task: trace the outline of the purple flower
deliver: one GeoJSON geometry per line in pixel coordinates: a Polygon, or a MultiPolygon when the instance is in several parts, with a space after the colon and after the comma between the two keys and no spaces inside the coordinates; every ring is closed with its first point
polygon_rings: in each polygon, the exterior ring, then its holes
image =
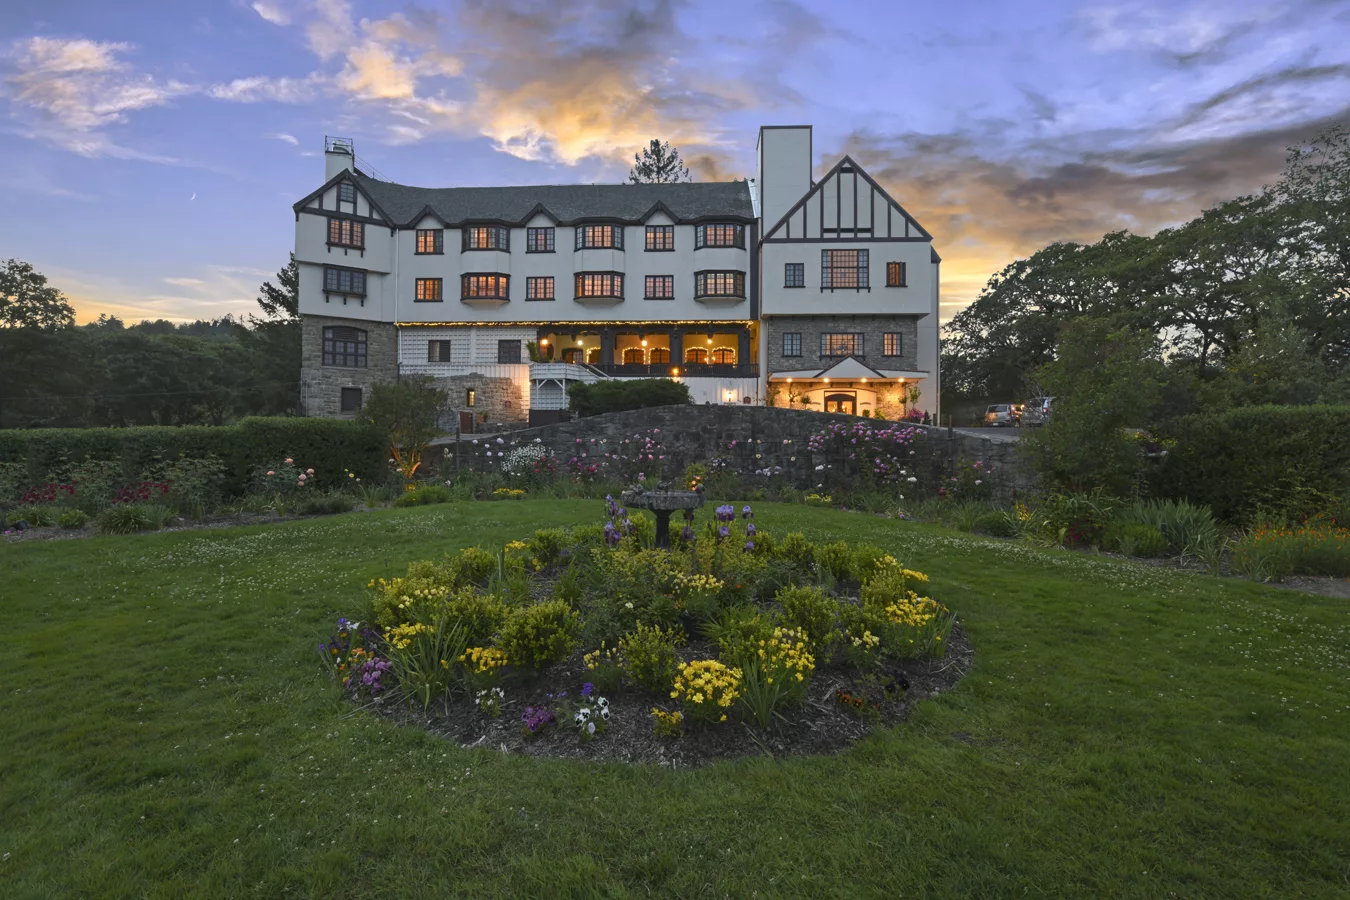
{"type": "Polygon", "coordinates": [[[752,522],[746,526],[746,533],[747,537],[752,538],[756,535],[756,527],[752,522]]]}
{"type": "Polygon", "coordinates": [[[752,540],[745,542],[744,549],[746,551],[753,551],[755,548],[755,544],[752,540]]]}
{"type": "Polygon", "coordinates": [[[747,505],[743,507],[742,514],[742,518],[748,519],[753,517],[753,513],[751,507],[747,505]]]}
{"type": "Polygon", "coordinates": [[[723,524],[718,530],[719,538],[725,538],[729,537],[730,531],[729,527],[723,524]]]}
{"type": "Polygon", "coordinates": [[[682,538],[687,541],[692,541],[694,538],[694,534],[693,530],[689,525],[685,525],[682,531],[682,538]]]}
{"type": "Polygon", "coordinates": [[[594,689],[593,683],[587,682],[583,684],[580,692],[582,696],[590,696],[594,689]]]}

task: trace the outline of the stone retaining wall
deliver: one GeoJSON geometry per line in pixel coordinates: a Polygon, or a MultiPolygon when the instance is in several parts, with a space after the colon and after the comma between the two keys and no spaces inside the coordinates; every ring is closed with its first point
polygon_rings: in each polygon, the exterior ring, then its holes
{"type": "MultiPolygon", "coordinates": [[[[813,489],[826,478],[816,466],[833,466],[835,462],[808,450],[809,437],[839,422],[850,426],[867,419],[808,411],[756,406],[684,406],[659,407],[613,413],[516,431],[502,437],[503,444],[498,448],[494,438],[464,436],[458,447],[461,467],[480,470],[493,468],[496,457],[488,458],[484,439],[503,453],[514,445],[537,442],[551,451],[563,467],[572,456],[604,457],[607,448],[622,448],[624,441],[657,428],[666,456],[663,478],[682,471],[687,464],[718,459],[744,475],[767,471],[803,489],[813,489]]],[[[1017,442],[995,441],[934,426],[912,426],[923,435],[916,443],[915,467],[924,484],[933,487],[961,461],[982,461],[986,468],[993,467],[995,491],[1005,500],[1015,491],[1024,492],[1035,485],[1017,456],[1017,442]]],[[[447,443],[453,449],[455,445],[452,437],[447,443]]],[[[888,424],[873,420],[874,426],[888,424]]]]}

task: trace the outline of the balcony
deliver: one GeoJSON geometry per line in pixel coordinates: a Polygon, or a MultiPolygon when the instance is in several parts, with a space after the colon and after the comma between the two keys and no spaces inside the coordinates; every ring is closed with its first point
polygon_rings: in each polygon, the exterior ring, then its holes
{"type": "Polygon", "coordinates": [[[593,365],[588,367],[611,377],[646,378],[687,377],[758,377],[758,366],[754,364],[684,363],[686,364],[623,364],[593,365]]]}

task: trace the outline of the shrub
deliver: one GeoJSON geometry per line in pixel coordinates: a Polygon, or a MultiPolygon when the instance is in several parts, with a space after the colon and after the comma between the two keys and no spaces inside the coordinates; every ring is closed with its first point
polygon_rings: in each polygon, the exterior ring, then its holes
{"type": "Polygon", "coordinates": [[[466,547],[449,560],[448,569],[451,584],[458,586],[483,584],[498,567],[498,556],[479,547],[466,547]]]}
{"type": "Polygon", "coordinates": [[[639,622],[633,631],[623,636],[617,644],[625,672],[630,679],[652,693],[663,695],[670,690],[675,677],[678,660],[676,649],[684,640],[683,632],[673,628],[664,630],[658,625],[648,627],[639,622]]]}
{"type": "Polygon", "coordinates": [[[89,515],[82,510],[78,509],[70,509],[61,513],[58,519],[58,524],[65,529],[74,529],[83,527],[89,521],[89,515]]]}
{"type": "Polygon", "coordinates": [[[839,603],[815,586],[792,586],[780,590],[775,598],[783,608],[783,619],[788,625],[801,631],[805,638],[813,655],[820,658],[827,656],[830,647],[840,637],[836,625],[839,603]]]}
{"type": "Polygon", "coordinates": [[[1103,543],[1107,548],[1115,550],[1129,557],[1158,557],[1164,555],[1168,548],[1168,539],[1161,531],[1151,525],[1128,522],[1113,522],[1104,532],[1103,543]]]}
{"type": "Polygon", "coordinates": [[[161,504],[148,504],[143,507],[150,530],[158,530],[165,527],[176,518],[176,512],[172,507],[161,504]]]}
{"type": "Polygon", "coordinates": [[[147,530],[152,527],[150,518],[143,506],[136,504],[120,504],[107,508],[97,516],[97,524],[98,532],[106,534],[128,534],[147,530]]]}
{"type": "Polygon", "coordinates": [[[740,697],[740,690],[742,673],[740,669],[728,666],[716,660],[704,659],[682,664],[673,678],[673,688],[670,692],[671,698],[680,700],[689,718],[707,723],[726,721],[729,711],[740,697]]]}
{"type": "Polygon", "coordinates": [[[499,644],[512,664],[525,668],[539,669],[566,658],[579,644],[580,618],[565,602],[553,600],[511,610],[502,626],[499,644]]]}
{"type": "Polygon", "coordinates": [[[403,508],[424,505],[450,502],[453,498],[449,489],[443,485],[437,484],[429,484],[420,486],[397,497],[393,503],[394,507],[403,508]]]}
{"type": "Polygon", "coordinates": [[[424,710],[429,707],[432,701],[448,692],[454,678],[454,672],[448,661],[457,661],[464,654],[467,644],[463,629],[459,623],[442,617],[433,624],[415,623],[396,626],[387,635],[389,661],[397,679],[400,689],[420,701],[424,710]]]}
{"type": "Polygon", "coordinates": [[[971,530],[975,532],[1003,538],[1009,538],[1016,537],[1019,532],[1017,521],[1012,515],[1005,511],[997,510],[992,510],[981,514],[975,520],[971,530]]]}
{"type": "Polygon", "coordinates": [[[530,555],[544,566],[551,566],[557,563],[561,558],[566,540],[566,532],[562,529],[538,529],[527,543],[530,555]]]}
{"type": "Polygon", "coordinates": [[[828,572],[835,579],[841,581],[847,580],[853,575],[852,562],[852,550],[845,541],[824,545],[820,545],[815,548],[815,561],[821,570],[828,572]]]}
{"type": "Polygon", "coordinates": [[[1181,499],[1210,507],[1220,520],[1248,524],[1265,515],[1291,522],[1320,511],[1330,498],[1350,492],[1350,407],[1312,406],[1262,406],[1240,408],[1174,420],[1163,429],[1170,446],[1149,478],[1150,492],[1161,497],[1181,499]]]}
{"type": "Polygon", "coordinates": [[[1033,529],[1044,539],[1069,546],[1091,545],[1099,547],[1105,529],[1111,520],[1114,501],[1100,489],[1090,493],[1052,494],[1042,500],[1033,512],[1031,520],[1033,529]]]}
{"type": "Polygon", "coordinates": [[[861,582],[868,579],[887,556],[886,552],[881,548],[871,544],[863,543],[854,548],[850,562],[850,569],[853,576],[861,582]]]}
{"type": "Polygon", "coordinates": [[[589,384],[577,382],[569,386],[568,391],[570,407],[581,417],[610,412],[661,406],[689,404],[691,400],[687,385],[668,379],[608,379],[589,384]]]}
{"type": "Polygon", "coordinates": [[[583,662],[587,670],[587,677],[601,693],[612,693],[618,690],[621,684],[624,671],[622,658],[617,648],[607,647],[603,640],[599,648],[583,656],[583,662]]]}
{"type": "Polygon", "coordinates": [[[1112,522],[1148,526],[1162,533],[1166,541],[1166,547],[1177,553],[1187,553],[1213,539],[1221,530],[1208,507],[1194,505],[1184,500],[1153,500],[1135,502],[1135,503],[1115,509],[1112,514],[1112,522]]]}
{"type": "Polygon", "coordinates": [[[503,625],[511,610],[495,596],[490,594],[480,594],[466,587],[449,594],[444,602],[443,611],[448,618],[459,621],[465,632],[466,640],[472,645],[487,645],[503,625]]]}
{"type": "Polygon", "coordinates": [[[364,479],[377,479],[385,472],[386,445],[378,430],[350,421],[313,418],[279,417],[251,417],[230,426],[201,426],[65,429],[0,429],[0,462],[22,462],[26,466],[29,484],[45,482],[44,475],[55,466],[76,467],[90,461],[112,463],[116,473],[113,483],[136,482],[142,473],[166,460],[217,458],[223,467],[222,491],[228,496],[244,495],[250,473],[263,461],[290,457],[302,459],[316,470],[320,487],[336,487],[345,469],[364,479]]]}
{"type": "Polygon", "coordinates": [[[348,494],[337,490],[317,491],[301,498],[296,504],[296,512],[302,515],[319,515],[345,513],[354,508],[356,503],[355,499],[348,494]]]}
{"type": "Polygon", "coordinates": [[[776,554],[804,571],[808,570],[815,559],[815,547],[805,537],[801,532],[789,532],[778,543],[775,549],[776,554]]]}
{"type": "Polygon", "coordinates": [[[55,508],[44,506],[27,506],[15,511],[8,517],[9,524],[16,524],[23,521],[30,527],[52,527],[56,525],[58,520],[58,513],[55,508]]]}

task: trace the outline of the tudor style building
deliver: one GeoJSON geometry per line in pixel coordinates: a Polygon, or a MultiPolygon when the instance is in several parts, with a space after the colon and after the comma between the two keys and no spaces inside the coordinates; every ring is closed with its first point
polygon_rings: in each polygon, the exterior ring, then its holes
{"type": "Polygon", "coordinates": [[[347,416],[358,411],[370,384],[425,372],[449,390],[463,430],[485,422],[552,421],[564,414],[569,383],[614,378],[671,377],[686,382],[696,403],[771,403],[830,411],[900,413],[917,384],[917,409],[937,410],[937,260],[928,234],[848,157],[817,184],[811,180],[811,130],[807,126],[761,128],[755,181],[648,185],[561,185],[489,188],[414,188],[363,173],[348,140],[327,140],[325,185],[295,205],[303,344],[301,404],[306,415],[347,416]]]}

